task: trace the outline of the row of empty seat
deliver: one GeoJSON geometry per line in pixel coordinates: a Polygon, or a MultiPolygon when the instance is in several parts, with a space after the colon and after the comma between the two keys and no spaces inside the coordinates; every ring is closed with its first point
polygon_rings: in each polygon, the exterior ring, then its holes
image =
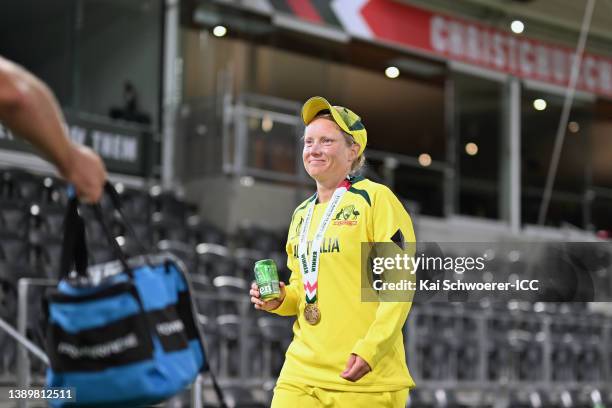
{"type": "Polygon", "coordinates": [[[584,309],[584,304],[547,304],[548,308],[525,303],[519,308],[513,305],[503,310],[486,305],[444,304],[414,305],[407,332],[409,365],[416,377],[424,380],[457,382],[466,381],[516,383],[542,381],[546,382],[595,384],[612,382],[612,319],[584,309]]]}
{"type": "MultiPolygon", "coordinates": [[[[568,384],[583,386],[612,383],[612,321],[607,317],[590,312],[584,304],[511,302],[479,303],[417,303],[413,307],[406,329],[406,344],[409,367],[420,388],[411,394],[411,407],[446,407],[475,406],[454,390],[464,384],[481,384],[483,399],[476,406],[487,406],[485,390],[498,384],[523,386],[533,383],[549,385],[536,390],[537,397],[512,391],[508,397],[512,407],[535,406],[533,401],[540,399],[541,407],[560,406],[560,388],[568,384]]],[[[292,319],[274,316],[253,309],[246,294],[253,275],[253,264],[257,259],[270,258],[276,260],[282,280],[288,281],[289,273],[285,265],[284,233],[246,225],[230,235],[198,217],[196,207],[156,186],[144,191],[117,186],[122,198],[124,213],[136,230],[137,238],[147,246],[172,252],[185,262],[196,292],[195,299],[212,366],[225,384],[240,382],[257,385],[230,387],[228,391],[239,406],[266,406],[271,395],[271,387],[261,388],[265,384],[273,384],[284,361],[284,353],[292,338],[292,319]]],[[[16,284],[19,277],[57,277],[67,187],[61,180],[33,175],[19,170],[0,170],[0,316],[16,324],[17,293],[16,284]]],[[[108,261],[113,258],[102,229],[88,208],[83,206],[92,263],[108,261]]],[[[29,300],[28,336],[39,345],[44,344],[44,331],[40,323],[44,287],[32,287],[29,300]]],[[[128,254],[139,254],[140,248],[108,201],[102,201],[102,206],[111,230],[128,254]]],[[[15,378],[15,342],[0,331],[0,378],[15,378]]],[[[581,394],[571,394],[572,406],[581,406],[587,399],[581,394]]],[[[33,358],[33,371],[42,376],[44,367],[33,358]]],[[[508,266],[501,262],[499,268],[522,268],[520,261],[508,266]]],[[[607,398],[609,389],[601,389],[602,399],[607,398]]]]}

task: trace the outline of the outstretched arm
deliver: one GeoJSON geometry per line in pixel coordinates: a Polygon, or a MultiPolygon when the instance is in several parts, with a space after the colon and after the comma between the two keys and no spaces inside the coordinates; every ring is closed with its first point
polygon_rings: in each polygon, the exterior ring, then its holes
{"type": "Polygon", "coordinates": [[[44,83],[20,66],[0,56],[0,121],[15,134],[27,140],[40,150],[43,155],[53,163],[64,178],[75,185],[78,194],[87,202],[95,202],[100,199],[107,176],[105,168],[100,157],[88,148],[72,143],[67,135],[63,116],[54,95],[44,83]]]}

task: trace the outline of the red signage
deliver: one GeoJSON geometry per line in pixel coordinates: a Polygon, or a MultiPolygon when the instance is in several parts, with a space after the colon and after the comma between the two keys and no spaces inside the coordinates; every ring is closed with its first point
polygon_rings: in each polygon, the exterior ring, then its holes
{"type": "MultiPolygon", "coordinates": [[[[519,77],[537,80],[561,86],[567,86],[575,51],[568,47],[539,41],[463,19],[435,13],[389,0],[335,0],[332,4],[337,16],[347,31],[355,36],[393,44],[435,55],[451,60],[459,61],[514,75],[519,77]]],[[[584,52],[577,87],[579,89],[607,96],[612,96],[612,59],[584,52]]]]}

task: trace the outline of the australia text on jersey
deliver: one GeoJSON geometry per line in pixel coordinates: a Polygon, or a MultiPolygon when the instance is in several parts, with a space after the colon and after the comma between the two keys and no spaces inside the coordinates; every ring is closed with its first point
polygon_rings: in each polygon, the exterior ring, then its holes
{"type": "MultiPolygon", "coordinates": [[[[339,237],[326,237],[321,244],[320,252],[323,253],[336,252],[340,252],[339,237]]],[[[296,244],[293,248],[293,254],[294,258],[298,258],[298,245],[296,244]]],[[[307,255],[310,255],[312,241],[308,241],[307,248],[307,255]]]]}

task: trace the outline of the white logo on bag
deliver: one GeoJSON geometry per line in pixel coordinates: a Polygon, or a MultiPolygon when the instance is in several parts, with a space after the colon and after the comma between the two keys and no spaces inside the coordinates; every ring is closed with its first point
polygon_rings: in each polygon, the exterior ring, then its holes
{"type": "Polygon", "coordinates": [[[157,330],[160,335],[167,336],[183,331],[184,327],[183,323],[179,320],[175,320],[170,322],[160,323],[155,326],[157,330]]]}
{"type": "Polygon", "coordinates": [[[82,347],[77,347],[71,344],[63,342],[59,342],[57,349],[58,353],[65,354],[74,359],[83,357],[96,358],[105,358],[113,354],[118,354],[123,352],[128,349],[138,347],[138,340],[135,334],[132,333],[124,337],[114,340],[110,342],[92,346],[82,347]]]}

